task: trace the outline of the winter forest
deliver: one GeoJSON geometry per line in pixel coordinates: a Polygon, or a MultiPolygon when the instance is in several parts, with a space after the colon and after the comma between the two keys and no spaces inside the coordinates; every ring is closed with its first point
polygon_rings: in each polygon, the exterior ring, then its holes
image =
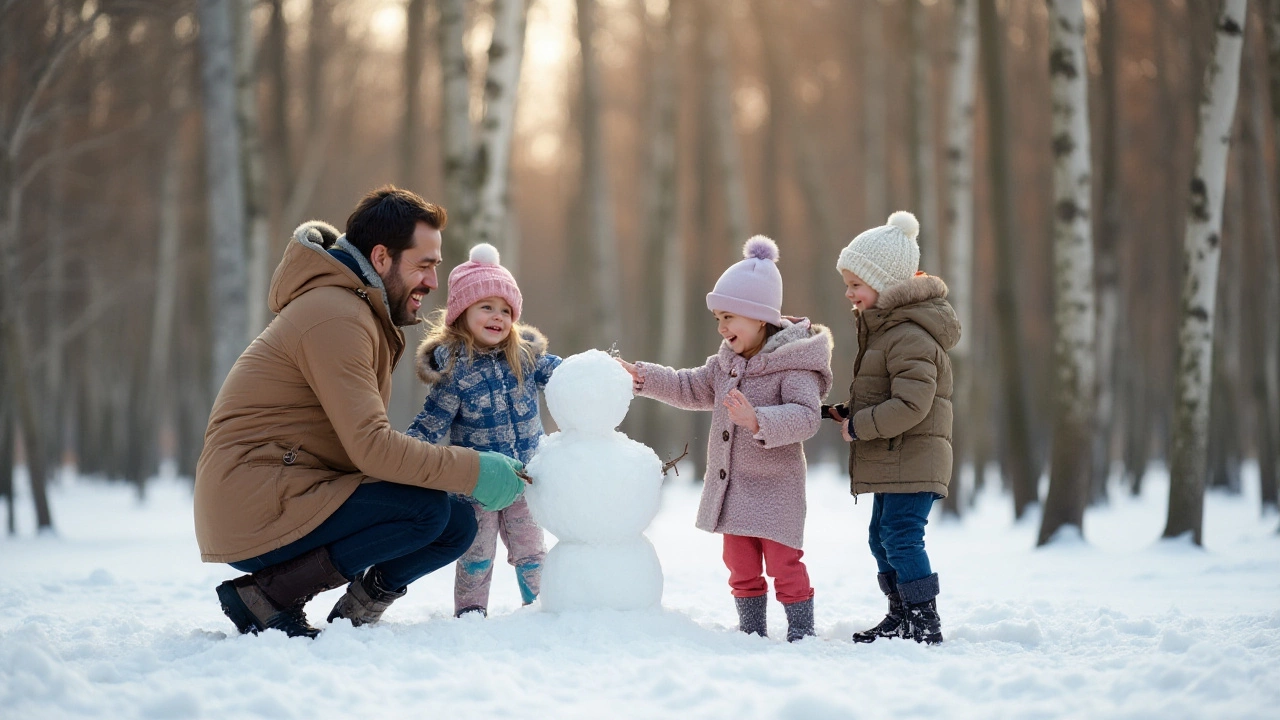
{"type": "MultiPolygon", "coordinates": [[[[189,630],[194,625],[228,631],[209,590],[219,568],[200,565],[187,535],[189,488],[214,398],[234,360],[271,319],[266,290],[295,225],[316,218],[340,227],[362,194],[385,183],[409,189],[448,209],[441,287],[424,301],[423,314],[444,302],[446,273],[479,241],[495,244],[524,291],[524,315],[563,357],[595,347],[676,367],[700,366],[721,342],[703,297],[755,233],[778,241],[785,311],[832,328],[834,403],[847,398],[857,341],[835,258],[852,238],[903,208],[920,218],[921,269],[946,280],[964,335],[951,354],[955,383],[952,493],[934,507],[929,540],[1010,558],[1053,603],[1075,591],[1045,578],[1066,567],[1086,578],[1109,563],[1068,542],[1100,543],[1145,528],[1122,568],[1170,573],[1148,590],[1163,603],[1113,621],[1100,587],[1077,617],[1052,622],[1020,606],[953,605],[957,644],[929,682],[945,699],[908,707],[907,716],[1263,716],[1274,703],[1280,611],[1275,594],[1280,542],[1280,0],[0,0],[0,492],[6,507],[0,602],[23,610],[1,624],[0,699],[33,717],[258,715],[286,717],[304,681],[293,676],[283,698],[255,688],[243,707],[222,704],[215,685],[165,696],[155,685],[188,683],[202,671],[181,662],[235,664],[233,651],[189,630]],[[154,541],[187,543],[161,561],[191,566],[174,586],[200,620],[161,611],[176,639],[159,640],[121,613],[115,633],[136,633],[171,665],[105,670],[119,659],[34,627],[20,579],[94,545],[95,506],[158,520],[154,541]],[[1055,643],[1103,631],[1183,654],[1177,680],[1149,680],[1090,704],[1034,674],[1024,695],[947,681],[1005,646],[1053,655],[1056,671],[1085,673],[1084,688],[1105,684],[1055,643]],[[1189,657],[1221,619],[1200,594],[1171,619],[1142,620],[1188,584],[1218,583],[1204,548],[1241,558],[1227,584],[1244,589],[1248,629],[1210,662],[1223,675],[1241,662],[1249,678],[1202,690],[1189,657]],[[76,686],[115,681],[137,705],[72,701],[76,686]],[[1187,543],[1172,556],[1143,557],[1162,538],[1187,543]]],[[[599,620],[596,662],[654,632],[674,635],[679,652],[712,663],[724,653],[762,675],[798,656],[785,645],[758,659],[741,638],[700,639],[706,625],[731,626],[721,577],[677,563],[668,566],[665,606],[686,609],[640,623],[599,620]]],[[[706,417],[637,398],[620,429],[668,461],[690,450],[671,475],[653,539],[665,567],[687,542],[710,568],[720,552],[691,528],[708,433],[706,417]]],[[[811,472],[810,531],[816,542],[836,537],[867,567],[864,521],[853,518],[841,431],[829,422],[805,447],[811,472]],[[814,529],[823,516],[852,528],[814,529]]],[[[873,711],[826,688],[768,712],[769,717],[894,717],[891,690],[872,691],[873,711]]],[[[509,597],[514,615],[487,620],[480,647],[533,653],[544,633],[571,633],[564,619],[529,619],[509,597]]],[[[875,613],[874,571],[860,567],[855,600],[819,609],[819,635],[842,639],[875,613]]],[[[635,669],[638,715],[680,705],[699,717],[762,714],[693,702],[695,684],[649,687],[635,669]]],[[[409,623],[388,639],[395,652],[470,648],[465,629],[409,623]]],[[[390,419],[403,430],[422,406],[423,390],[408,359],[396,367],[390,419]]],[[[68,593],[132,585],[132,577],[99,561],[63,584],[68,593]]],[[[560,714],[549,691],[533,703],[545,716],[596,717],[636,698],[600,690],[594,706],[560,714]]],[[[919,673],[928,651],[902,648],[861,672],[919,673]]],[[[860,672],[843,647],[813,684],[860,672]]],[[[364,636],[335,634],[333,657],[376,648],[364,636]]],[[[1098,641],[1153,677],[1140,648],[1098,641]]],[[[487,713],[509,708],[510,691],[486,684],[487,713]]],[[[327,681],[338,672],[310,655],[298,666],[327,681]]],[[[713,681],[707,669],[673,660],[690,677],[713,681]]],[[[567,643],[545,661],[580,662],[567,643]]],[[[108,539],[127,525],[119,516],[101,526],[108,539]]],[[[1102,573],[1119,586],[1130,577],[1113,566],[1102,573]]],[[[392,709],[425,708],[397,695],[392,709]]],[[[421,326],[405,328],[412,349],[421,326]]]]}

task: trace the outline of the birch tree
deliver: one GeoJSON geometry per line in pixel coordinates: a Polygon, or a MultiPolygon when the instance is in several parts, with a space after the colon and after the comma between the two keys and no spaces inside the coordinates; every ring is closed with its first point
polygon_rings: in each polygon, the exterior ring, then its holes
{"type": "Polygon", "coordinates": [[[1091,225],[1091,169],[1087,93],[1088,72],[1085,55],[1085,21],[1082,0],[1048,0],[1050,35],[1049,71],[1052,91],[1052,148],[1054,159],[1054,217],[1055,417],[1049,490],[1047,494],[1038,543],[1043,546],[1065,525],[1082,530],[1091,470],[1091,433],[1095,415],[1095,354],[1094,273],[1091,225]]]}
{"type": "Polygon", "coordinates": [[[1015,515],[1018,519],[1038,497],[1038,474],[1033,457],[1024,380],[1023,353],[1021,347],[1019,296],[1016,289],[1019,272],[1016,249],[1012,200],[1012,183],[1009,155],[1008,105],[1005,88],[1002,27],[994,0],[979,0],[978,10],[982,69],[988,122],[987,139],[991,179],[990,199],[996,242],[996,273],[995,302],[1001,371],[1001,390],[1007,448],[1001,466],[1012,487],[1015,515]]]}
{"type": "Polygon", "coordinates": [[[723,16],[724,6],[712,0],[701,0],[706,18],[706,61],[710,84],[709,106],[714,136],[716,161],[723,193],[726,241],[722,245],[721,257],[731,262],[739,259],[740,248],[748,236],[750,221],[743,163],[734,121],[732,100],[733,86],[728,35],[723,16]]]}
{"type": "Polygon", "coordinates": [[[1171,453],[1169,515],[1163,537],[1177,537],[1189,532],[1197,546],[1202,543],[1203,500],[1206,466],[1215,307],[1218,265],[1220,260],[1223,195],[1231,130],[1235,109],[1247,5],[1246,0],[1225,0],[1214,26],[1213,47],[1206,73],[1199,113],[1199,125],[1193,153],[1193,171],[1184,244],[1184,273],[1178,341],[1178,368],[1171,453]]]}
{"type": "Polygon", "coordinates": [[[931,44],[929,40],[927,15],[919,0],[908,0],[906,5],[911,43],[910,76],[910,152],[912,164],[912,204],[927,231],[920,239],[921,258],[920,268],[936,274],[941,268],[940,235],[938,231],[938,203],[935,166],[935,134],[933,129],[932,74],[931,44]]]}
{"type": "Polygon", "coordinates": [[[257,51],[252,14],[256,0],[231,0],[231,8],[234,13],[235,97],[237,127],[240,138],[240,163],[243,180],[244,220],[247,272],[247,332],[255,335],[267,325],[269,312],[267,293],[272,271],[270,241],[266,203],[268,190],[263,144],[259,125],[257,51]]]}
{"type": "Polygon", "coordinates": [[[214,340],[211,390],[215,396],[230,369],[247,344],[248,332],[246,301],[246,265],[243,247],[245,198],[240,146],[241,140],[237,121],[233,31],[231,5],[234,0],[200,0],[199,7],[206,173],[211,255],[211,291],[210,304],[214,340]]]}
{"type": "Polygon", "coordinates": [[[423,51],[426,45],[426,0],[410,0],[405,8],[406,24],[403,73],[404,107],[402,118],[400,159],[401,165],[399,175],[405,186],[416,191],[420,187],[421,163],[422,115],[421,80],[424,60],[423,51]]]}
{"type": "MultiPolygon", "coordinates": [[[[951,351],[954,383],[953,398],[958,417],[972,415],[973,295],[974,198],[973,177],[974,104],[976,91],[977,27],[976,0],[953,0],[952,45],[949,57],[949,94],[946,112],[948,133],[946,159],[948,244],[946,278],[949,290],[948,298],[957,313],[962,330],[960,340],[951,351]]],[[[970,447],[971,423],[960,421],[954,423],[953,440],[955,459],[950,492],[943,505],[945,512],[958,515],[961,492],[960,475],[964,462],[973,458],[970,447]]]]}
{"type": "Polygon", "coordinates": [[[880,0],[872,0],[865,4],[864,12],[854,15],[859,26],[862,51],[863,86],[867,89],[862,96],[863,129],[862,144],[864,155],[863,181],[865,197],[863,226],[878,225],[890,212],[887,188],[888,183],[885,147],[887,143],[886,121],[887,117],[883,36],[885,31],[884,10],[880,0]]]}

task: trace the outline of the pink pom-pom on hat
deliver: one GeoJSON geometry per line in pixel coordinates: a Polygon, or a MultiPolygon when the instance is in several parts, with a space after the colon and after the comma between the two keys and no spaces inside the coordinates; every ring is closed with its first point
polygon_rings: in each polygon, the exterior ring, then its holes
{"type": "Polygon", "coordinates": [[[777,264],[780,254],[776,242],[760,234],[749,239],[743,246],[743,260],[731,266],[721,275],[712,292],[707,295],[707,307],[711,310],[731,313],[781,326],[781,310],[783,291],[782,280],[777,264]]]}
{"type": "Polygon", "coordinates": [[[451,324],[473,304],[488,297],[500,297],[508,303],[512,310],[512,322],[519,321],[522,307],[522,295],[512,274],[500,264],[500,256],[497,248],[485,242],[471,248],[468,261],[458,265],[449,273],[445,324],[451,324]]]}

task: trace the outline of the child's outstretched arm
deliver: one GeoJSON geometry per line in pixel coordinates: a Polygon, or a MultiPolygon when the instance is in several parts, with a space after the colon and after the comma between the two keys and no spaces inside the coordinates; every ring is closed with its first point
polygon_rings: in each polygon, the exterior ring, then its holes
{"type": "Polygon", "coordinates": [[[888,372],[890,379],[890,397],[882,403],[861,409],[849,420],[853,434],[858,440],[871,440],[896,437],[922,422],[932,408],[937,389],[937,344],[909,338],[899,343],[886,354],[888,372]]]}
{"type": "Polygon", "coordinates": [[[442,383],[433,386],[428,390],[422,411],[417,415],[407,431],[408,435],[434,444],[439,442],[448,434],[460,408],[460,397],[447,384],[442,383]]]}
{"type": "Polygon", "coordinates": [[[717,361],[716,356],[711,356],[705,365],[699,368],[683,369],[678,370],[657,364],[640,362],[633,364],[618,358],[619,363],[633,376],[633,392],[639,396],[652,398],[681,409],[692,410],[712,410],[715,402],[715,388],[713,378],[713,364],[717,361]]]}
{"type": "Polygon", "coordinates": [[[821,421],[821,403],[824,386],[822,377],[817,372],[791,372],[781,383],[781,403],[777,405],[758,407],[754,409],[759,428],[753,436],[767,448],[772,448],[802,442],[814,436],[818,431],[821,421]]]}

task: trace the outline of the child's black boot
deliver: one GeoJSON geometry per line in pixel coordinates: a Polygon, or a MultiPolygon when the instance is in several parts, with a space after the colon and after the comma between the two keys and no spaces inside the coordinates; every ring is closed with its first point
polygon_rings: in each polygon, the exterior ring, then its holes
{"type": "Polygon", "coordinates": [[[763,637],[767,636],[767,624],[766,619],[768,599],[766,595],[751,597],[735,597],[735,602],[739,618],[739,628],[741,632],[748,634],[755,634],[763,637]]]}
{"type": "Polygon", "coordinates": [[[877,625],[869,629],[853,634],[852,640],[857,643],[869,643],[880,638],[904,637],[905,613],[901,596],[898,590],[896,580],[896,572],[891,571],[886,573],[879,573],[877,577],[880,588],[887,598],[888,602],[888,612],[882,621],[877,625]]]}
{"type": "Polygon", "coordinates": [[[938,575],[934,574],[913,582],[899,585],[899,589],[904,605],[905,613],[904,636],[926,644],[938,644],[943,642],[940,619],[936,606],[936,597],[939,592],[938,575]]]}
{"type": "Polygon", "coordinates": [[[795,642],[804,638],[814,636],[814,607],[813,598],[792,603],[784,603],[784,608],[788,619],[787,642],[795,642]]]}

